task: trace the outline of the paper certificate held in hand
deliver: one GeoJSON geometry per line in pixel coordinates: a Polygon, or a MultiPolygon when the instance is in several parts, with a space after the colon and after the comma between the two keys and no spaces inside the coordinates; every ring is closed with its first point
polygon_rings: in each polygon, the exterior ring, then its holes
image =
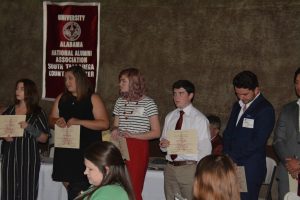
{"type": "Polygon", "coordinates": [[[80,145],[80,125],[73,125],[69,127],[61,128],[59,126],[55,125],[55,129],[54,146],[57,148],[70,148],[79,149],[80,145]]]}
{"type": "Polygon", "coordinates": [[[23,137],[24,129],[20,127],[20,125],[19,123],[23,121],[26,121],[26,115],[0,115],[0,137],[23,137]]]}
{"type": "Polygon", "coordinates": [[[247,192],[247,183],[246,181],[245,170],[244,166],[237,166],[237,177],[239,182],[240,188],[240,192],[247,192]]]}
{"type": "Polygon", "coordinates": [[[130,156],[129,155],[127,143],[125,138],[124,137],[120,137],[116,140],[115,140],[111,138],[111,142],[119,149],[122,155],[122,158],[128,161],[130,160],[130,156]]]}
{"type": "Polygon", "coordinates": [[[290,174],[288,174],[289,180],[289,191],[292,192],[297,193],[298,189],[298,180],[293,178],[290,174]]]}
{"type": "Polygon", "coordinates": [[[196,132],[196,130],[172,130],[167,133],[167,139],[169,140],[170,144],[167,150],[168,152],[168,154],[196,154],[198,153],[197,148],[198,144],[198,140],[196,132]]]}

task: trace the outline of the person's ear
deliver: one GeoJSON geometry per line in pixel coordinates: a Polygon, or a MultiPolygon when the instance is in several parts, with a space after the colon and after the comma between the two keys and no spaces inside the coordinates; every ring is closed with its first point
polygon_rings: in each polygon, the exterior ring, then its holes
{"type": "Polygon", "coordinates": [[[255,97],[260,91],[259,86],[258,88],[257,86],[254,90],[255,97]]]}
{"type": "Polygon", "coordinates": [[[194,93],[190,93],[189,95],[189,99],[191,102],[194,96],[194,93]]]}

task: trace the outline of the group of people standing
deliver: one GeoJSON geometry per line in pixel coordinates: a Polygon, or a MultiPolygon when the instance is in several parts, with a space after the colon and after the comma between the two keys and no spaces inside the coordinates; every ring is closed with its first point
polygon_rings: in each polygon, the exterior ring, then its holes
{"type": "MultiPolygon", "coordinates": [[[[204,160],[215,160],[211,166],[218,163],[224,166],[218,169],[228,170],[223,163],[217,162],[221,160],[222,156],[208,156],[212,150],[211,142],[215,137],[210,138],[209,123],[207,118],[198,110],[192,104],[195,92],[194,85],[190,82],[186,80],[181,80],[174,83],[173,88],[173,99],[176,106],[176,109],[168,114],[166,118],[160,144],[161,149],[164,150],[169,146],[166,133],[170,130],[174,130],[177,121],[183,112],[183,123],[180,129],[192,129],[196,130],[198,138],[198,151],[197,155],[177,155],[175,158],[170,155],[165,156],[168,161],[164,174],[166,199],[171,200],[174,194],[178,193],[188,199],[193,199],[193,194],[199,199],[230,199],[257,200],[258,198],[260,187],[265,177],[266,171],[266,153],[265,148],[268,138],[272,132],[275,120],[275,113],[273,107],[263,96],[260,92],[257,76],[252,71],[242,71],[235,76],[233,80],[233,87],[238,100],[233,106],[227,125],[223,133],[223,146],[217,145],[213,151],[214,154],[220,154],[220,150],[232,160],[238,166],[244,166],[247,186],[247,192],[241,192],[238,196],[235,192],[239,192],[239,185],[233,184],[238,182],[235,175],[231,177],[234,179],[224,179],[221,185],[217,180],[211,181],[199,171],[200,169],[204,170],[206,167],[199,167],[204,160]],[[195,172],[202,175],[202,180],[196,177],[196,182],[199,187],[193,187],[195,172]]],[[[221,172],[217,170],[214,173],[221,174],[221,172]]],[[[222,180],[222,175],[216,177],[222,180]]]]}
{"type": "MultiPolygon", "coordinates": [[[[187,80],[178,80],[172,85],[173,99],[176,109],[170,112],[165,119],[163,130],[161,135],[157,106],[153,99],[147,96],[144,78],[138,69],[130,68],[122,70],[119,75],[120,96],[116,101],[113,111],[113,124],[109,126],[109,118],[104,104],[99,95],[95,94],[83,68],[74,66],[65,71],[65,91],[56,98],[49,117],[45,113],[38,104],[39,97],[35,83],[28,79],[17,80],[14,97],[16,101],[4,111],[3,115],[26,115],[26,120],[19,124],[24,130],[24,137],[4,137],[3,147],[1,199],[17,200],[30,200],[37,199],[40,159],[38,147],[38,142],[46,142],[50,134],[49,127],[57,126],[62,128],[80,124],[80,149],[60,148],[55,148],[53,166],[53,180],[62,182],[68,192],[68,199],[95,199],[142,200],[142,191],[149,158],[149,140],[160,137],[159,146],[163,152],[167,152],[169,145],[168,134],[174,130],[194,130],[197,136],[197,154],[166,154],[167,164],[164,171],[164,186],[166,200],[174,200],[174,195],[178,194],[189,200],[212,199],[228,199],[257,200],[260,188],[266,173],[266,155],[265,146],[275,124],[275,113],[273,107],[260,92],[258,80],[255,74],[250,71],[242,71],[233,78],[233,87],[238,100],[233,106],[228,122],[223,134],[223,145],[218,133],[212,134],[215,130],[209,124],[213,117],[207,117],[192,105],[195,94],[195,85],[187,80]],[[110,128],[113,139],[126,138],[130,160],[123,160],[119,151],[112,143],[102,142],[101,131],[110,128]],[[240,193],[235,166],[244,166],[248,191],[240,193]],[[208,181],[212,176],[214,181],[208,181]]],[[[299,118],[299,103],[294,102],[290,105],[286,106],[280,118],[275,134],[274,146],[282,162],[280,180],[285,183],[288,171],[296,179],[300,170],[299,165],[299,120],[293,120],[299,118]],[[290,129],[294,127],[292,122],[298,125],[293,133],[290,129]]],[[[300,96],[300,69],[295,72],[295,83],[297,95],[300,96]]],[[[286,188],[279,184],[281,192],[285,192],[286,188]]],[[[220,123],[217,128],[220,132],[220,123]]]]}

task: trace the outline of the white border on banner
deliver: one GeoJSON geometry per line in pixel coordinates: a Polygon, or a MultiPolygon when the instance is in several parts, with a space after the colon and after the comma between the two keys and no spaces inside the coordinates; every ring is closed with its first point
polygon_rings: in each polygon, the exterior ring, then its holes
{"type": "Polygon", "coordinates": [[[97,6],[98,8],[98,24],[97,31],[98,29],[97,38],[97,54],[98,52],[96,64],[97,62],[97,68],[95,86],[95,91],[93,92],[97,92],[98,86],[98,79],[99,71],[100,65],[99,67],[100,61],[100,2],[57,2],[43,1],[43,80],[42,99],[44,100],[53,101],[56,99],[54,98],[49,98],[45,97],[46,95],[46,85],[45,81],[46,75],[45,77],[46,71],[46,47],[47,41],[46,43],[47,37],[47,5],[59,5],[63,6],[68,5],[74,5],[93,6],[97,6]]]}

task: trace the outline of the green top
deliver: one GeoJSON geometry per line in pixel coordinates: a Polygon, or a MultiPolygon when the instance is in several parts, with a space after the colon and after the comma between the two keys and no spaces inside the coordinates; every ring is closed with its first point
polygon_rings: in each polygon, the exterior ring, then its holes
{"type": "MultiPolygon", "coordinates": [[[[126,191],[119,185],[105,185],[96,190],[92,195],[90,199],[91,200],[129,200],[129,198],[126,191]]],[[[86,198],[83,200],[87,200],[87,196],[86,198]]],[[[91,189],[90,187],[90,189],[85,192],[87,192],[91,189]]]]}

